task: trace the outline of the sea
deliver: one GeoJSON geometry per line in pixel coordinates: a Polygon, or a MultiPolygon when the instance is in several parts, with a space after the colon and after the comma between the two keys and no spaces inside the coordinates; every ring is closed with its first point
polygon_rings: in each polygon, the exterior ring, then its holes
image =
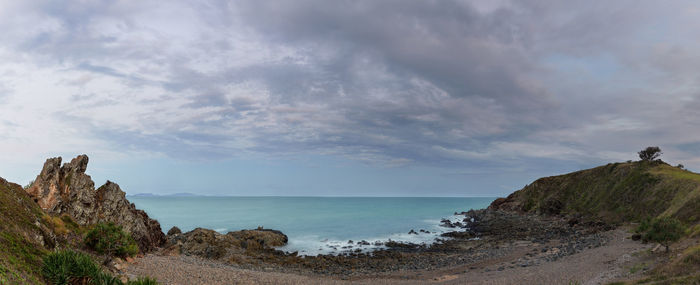
{"type": "Polygon", "coordinates": [[[464,216],[453,215],[459,212],[487,207],[495,198],[481,197],[340,197],[236,197],[190,196],[184,197],[162,196],[129,196],[129,200],[160,222],[162,229],[167,232],[172,226],[177,226],[184,232],[200,227],[212,229],[222,233],[244,229],[255,229],[259,227],[283,231],[289,238],[288,245],[277,249],[289,252],[296,252],[301,255],[340,254],[355,251],[369,252],[384,247],[382,244],[388,241],[407,242],[422,244],[429,244],[435,242],[441,234],[452,229],[439,226],[442,219],[454,221],[463,220],[464,216]],[[409,233],[412,230],[418,234],[409,233]]]}

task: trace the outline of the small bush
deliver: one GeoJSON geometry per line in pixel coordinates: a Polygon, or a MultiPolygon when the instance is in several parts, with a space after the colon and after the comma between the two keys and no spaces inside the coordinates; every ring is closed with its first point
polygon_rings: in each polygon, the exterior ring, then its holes
{"type": "Polygon", "coordinates": [[[43,260],[42,274],[48,283],[56,285],[71,284],[80,284],[88,282],[95,279],[98,275],[102,274],[100,267],[96,264],[89,255],[69,250],[63,250],[47,255],[43,260]]]}
{"type": "Polygon", "coordinates": [[[94,284],[105,285],[123,285],[123,284],[120,279],[111,275],[107,273],[102,272],[102,273],[95,277],[92,283],[94,284]]]}
{"type": "MultiPolygon", "coordinates": [[[[118,278],[102,271],[100,267],[95,263],[89,255],[71,250],[64,250],[52,253],[46,256],[43,260],[42,275],[49,284],[57,285],[78,284],[107,285],[124,285],[118,278]]],[[[135,281],[128,281],[126,285],[158,285],[157,280],[147,277],[140,277],[135,281]]]]}
{"type": "Polygon", "coordinates": [[[640,221],[640,222],[639,226],[635,229],[635,233],[643,233],[647,232],[650,226],[652,221],[651,218],[647,217],[640,221]]]}
{"type": "Polygon", "coordinates": [[[99,223],[92,228],[87,234],[84,241],[87,247],[101,254],[105,254],[113,256],[126,257],[135,255],[139,251],[137,244],[131,236],[123,231],[121,227],[113,224],[114,223],[99,223]]]}
{"type": "Polygon", "coordinates": [[[669,217],[665,217],[659,218],[653,220],[649,226],[644,236],[644,239],[650,241],[657,242],[665,246],[667,252],[668,252],[670,244],[680,239],[682,236],[685,230],[681,222],[677,219],[669,217]]]}

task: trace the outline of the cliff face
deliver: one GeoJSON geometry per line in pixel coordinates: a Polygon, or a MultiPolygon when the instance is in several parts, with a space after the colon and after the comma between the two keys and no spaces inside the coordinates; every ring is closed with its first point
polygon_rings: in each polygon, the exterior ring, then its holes
{"type": "Polygon", "coordinates": [[[165,237],[157,221],[149,218],[145,212],[137,209],[126,199],[125,194],[116,183],[109,182],[95,190],[94,183],[89,175],[85,174],[89,158],[85,155],[80,155],[62,166],[60,157],[48,159],[45,163],[43,168],[33,184],[26,191],[43,210],[55,215],[66,214],[73,218],[78,224],[83,226],[95,224],[99,222],[112,222],[121,226],[134,237],[142,251],[148,251],[165,243],[165,237]]]}
{"type": "Polygon", "coordinates": [[[612,223],[617,223],[662,215],[675,217],[687,223],[696,223],[700,218],[700,174],[673,167],[660,161],[648,162],[613,163],[603,166],[562,175],[542,178],[504,198],[496,199],[489,208],[496,209],[552,215],[570,215],[612,223]]]}

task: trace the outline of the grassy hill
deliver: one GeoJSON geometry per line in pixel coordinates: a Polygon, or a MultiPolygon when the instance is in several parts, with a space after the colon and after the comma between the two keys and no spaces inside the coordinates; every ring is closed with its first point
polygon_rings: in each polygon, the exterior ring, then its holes
{"type": "Polygon", "coordinates": [[[30,199],[21,186],[0,178],[0,284],[43,284],[40,277],[41,259],[47,252],[44,245],[52,240],[44,236],[50,235],[47,230],[45,215],[35,202],[30,199]]]}
{"type": "Polygon", "coordinates": [[[674,217],[689,225],[696,224],[700,219],[700,174],[674,167],[660,161],[641,161],[637,162],[615,163],[563,175],[541,178],[529,185],[505,198],[498,199],[492,203],[491,208],[545,214],[581,216],[585,219],[600,220],[609,223],[616,224],[661,216],[669,216],[674,217]]]}

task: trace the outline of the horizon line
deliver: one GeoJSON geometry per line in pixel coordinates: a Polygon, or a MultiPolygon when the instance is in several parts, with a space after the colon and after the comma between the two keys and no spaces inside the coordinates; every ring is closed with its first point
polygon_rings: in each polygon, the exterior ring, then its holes
{"type": "Polygon", "coordinates": [[[166,194],[141,193],[135,194],[126,194],[127,197],[150,197],[148,196],[157,197],[194,197],[239,197],[243,198],[248,197],[254,197],[258,198],[263,197],[276,198],[274,197],[283,198],[497,198],[501,196],[357,196],[335,195],[264,195],[231,195],[209,194],[180,193],[166,194]]]}

